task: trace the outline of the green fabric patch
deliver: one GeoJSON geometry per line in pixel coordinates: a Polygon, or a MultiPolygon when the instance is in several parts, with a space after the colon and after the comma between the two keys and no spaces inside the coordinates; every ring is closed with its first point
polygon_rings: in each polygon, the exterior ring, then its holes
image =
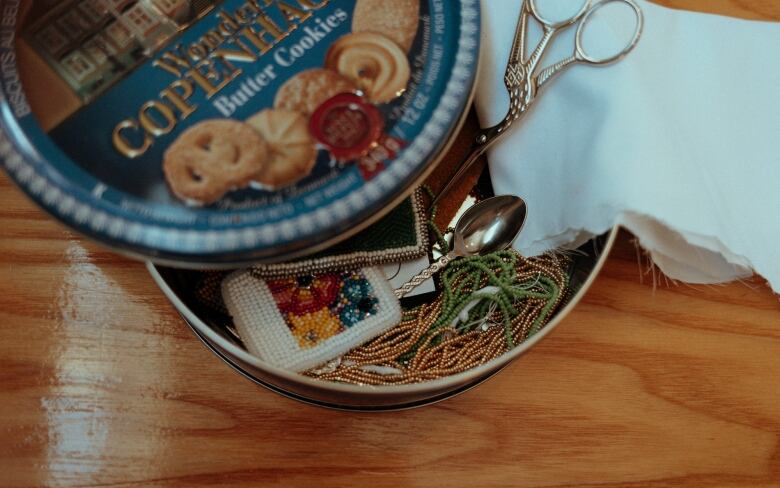
{"type": "Polygon", "coordinates": [[[354,269],[413,260],[424,256],[428,251],[429,243],[422,191],[418,189],[412,196],[404,201],[376,223],[352,237],[320,253],[290,262],[270,265],[259,264],[253,267],[255,274],[261,277],[270,279],[306,273],[322,273],[348,269],[354,269]]]}
{"type": "Polygon", "coordinates": [[[357,252],[369,252],[384,251],[409,247],[417,245],[418,237],[415,221],[415,215],[411,197],[409,198],[377,222],[351,238],[309,258],[314,259],[357,252]]]}

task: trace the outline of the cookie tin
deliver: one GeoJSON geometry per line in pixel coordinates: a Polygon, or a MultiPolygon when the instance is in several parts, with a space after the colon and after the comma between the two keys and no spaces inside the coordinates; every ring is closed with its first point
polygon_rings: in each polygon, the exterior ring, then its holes
{"type": "Polygon", "coordinates": [[[190,267],[237,265],[260,261],[280,261],[321,249],[366,227],[407,196],[430,171],[460,123],[472,95],[479,50],[479,0],[147,0],[0,0],[0,157],[9,176],[44,209],[74,229],[121,252],[161,263],[190,267]]]}
{"type": "Polygon", "coordinates": [[[539,333],[495,360],[462,373],[431,381],[407,385],[379,386],[360,386],[321,381],[272,366],[249,353],[238,337],[222,319],[204,309],[192,286],[192,272],[149,264],[148,269],[157,283],[201,341],[218,357],[247,378],[275,392],[296,400],[324,407],[343,410],[378,411],[405,409],[436,403],[464,392],[487,380],[531,349],[561,324],[587,292],[605,263],[618,235],[619,228],[615,227],[608,233],[594,239],[572,254],[573,262],[570,271],[570,292],[566,302],[539,333]]]}

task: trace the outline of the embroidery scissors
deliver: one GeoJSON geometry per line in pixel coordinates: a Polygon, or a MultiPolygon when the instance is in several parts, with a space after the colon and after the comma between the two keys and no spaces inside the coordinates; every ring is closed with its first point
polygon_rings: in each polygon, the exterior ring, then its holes
{"type": "MultiPolygon", "coordinates": [[[[527,112],[541,90],[560,73],[573,64],[579,63],[594,66],[603,66],[621,60],[635,48],[642,34],[644,23],[644,17],[641,9],[634,0],[603,0],[594,4],[591,0],[585,0],[578,12],[569,18],[558,21],[550,21],[540,13],[538,6],[539,0],[523,0],[521,11],[504,77],[504,82],[510,96],[510,106],[507,114],[503,120],[494,126],[480,130],[472,144],[471,150],[461,164],[459,169],[431,203],[431,208],[459,181],[484,152],[502,136],[506,133],[511,126],[527,112]],[[633,36],[623,49],[612,55],[601,57],[590,55],[584,46],[584,33],[595,13],[608,4],[626,4],[636,16],[636,26],[633,36]],[[558,34],[577,24],[574,45],[573,55],[539,70],[539,65],[548,47],[558,34]],[[542,36],[538,44],[531,54],[526,56],[527,48],[528,22],[531,17],[543,28],[542,36]]],[[[561,0],[543,0],[549,2],[561,0]]]]}

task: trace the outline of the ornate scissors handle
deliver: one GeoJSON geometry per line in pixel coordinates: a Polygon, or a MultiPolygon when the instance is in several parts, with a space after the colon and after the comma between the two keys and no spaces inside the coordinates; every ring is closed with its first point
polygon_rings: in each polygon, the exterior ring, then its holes
{"type": "Polygon", "coordinates": [[[480,130],[473,141],[469,152],[461,163],[458,170],[434,199],[431,204],[431,208],[435,207],[442,196],[446,195],[454,184],[458,182],[487,150],[494,143],[525,113],[533,100],[534,92],[526,65],[523,60],[526,45],[528,13],[524,1],[514,38],[512,47],[504,78],[504,82],[508,91],[510,102],[507,114],[498,124],[480,130]]]}

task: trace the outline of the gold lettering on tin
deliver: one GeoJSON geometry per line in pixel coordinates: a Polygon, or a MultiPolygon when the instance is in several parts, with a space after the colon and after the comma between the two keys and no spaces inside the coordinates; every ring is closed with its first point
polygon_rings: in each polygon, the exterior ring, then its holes
{"type": "Polygon", "coordinates": [[[194,87],[192,82],[188,80],[183,79],[177,80],[167,88],[161,91],[160,98],[171,102],[174,107],[179,110],[181,120],[185,119],[194,112],[198,106],[189,104],[188,100],[194,92],[194,87]]]}
{"type": "Polygon", "coordinates": [[[136,117],[123,120],[114,128],[112,137],[113,145],[120,154],[132,159],[143,155],[153,144],[156,137],[170,133],[178,123],[194,113],[199,107],[188,100],[199,90],[210,100],[244,72],[231,63],[254,63],[313,16],[313,12],[328,5],[331,0],[247,0],[244,4],[232,13],[223,10],[217,13],[218,25],[204,33],[199,39],[188,46],[178,45],[152,62],[152,66],[177,78],[159,93],[159,100],[149,100],[140,107],[136,117]],[[141,143],[135,145],[126,137],[134,132],[142,136],[141,143]],[[277,18],[287,20],[287,25],[282,28],[269,13],[275,12],[277,18]]]}
{"type": "Polygon", "coordinates": [[[151,147],[153,140],[151,136],[145,133],[141,146],[133,146],[123,134],[128,130],[134,130],[139,131],[140,129],[138,122],[132,119],[126,119],[118,124],[113,130],[112,141],[115,148],[123,155],[128,158],[133,159],[142,155],[151,147]]]}
{"type": "Polygon", "coordinates": [[[207,98],[210,99],[230,83],[234,79],[242,73],[241,69],[236,68],[231,64],[223,59],[221,64],[223,69],[218,69],[215,57],[201,61],[193,69],[187,72],[186,76],[193,80],[205,93],[207,98]],[[232,72],[223,68],[232,68],[232,72]]]}

